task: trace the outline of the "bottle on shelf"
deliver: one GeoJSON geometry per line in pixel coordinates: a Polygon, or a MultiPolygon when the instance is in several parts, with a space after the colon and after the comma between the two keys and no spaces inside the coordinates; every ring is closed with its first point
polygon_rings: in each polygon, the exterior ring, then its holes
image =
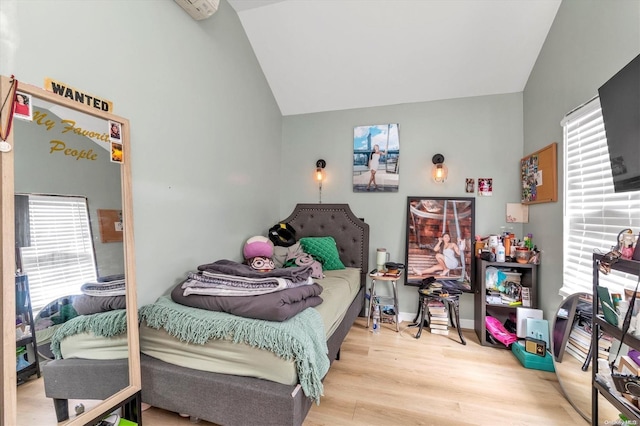
{"type": "Polygon", "coordinates": [[[503,243],[501,238],[496,249],[496,261],[499,262],[505,262],[506,258],[505,251],[506,253],[505,245],[504,247],[503,243]]]}
{"type": "Polygon", "coordinates": [[[374,304],[373,317],[373,332],[374,334],[378,334],[380,330],[380,308],[378,304],[374,304]]]}
{"type": "Polygon", "coordinates": [[[505,257],[511,257],[511,242],[510,235],[506,235],[504,239],[505,257]]]}

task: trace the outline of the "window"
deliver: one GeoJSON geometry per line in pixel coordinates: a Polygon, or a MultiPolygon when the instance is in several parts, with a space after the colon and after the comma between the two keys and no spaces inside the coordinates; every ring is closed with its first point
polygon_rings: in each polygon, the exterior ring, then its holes
{"type": "Polygon", "coordinates": [[[33,312],[37,312],[48,303],[61,296],[81,293],[81,287],[84,283],[97,281],[95,258],[87,206],[87,200],[83,197],[76,197],[41,195],[28,195],[28,244],[20,250],[22,270],[28,275],[33,312]]]}
{"type": "MultiPolygon", "coordinates": [[[[613,181],[604,126],[599,99],[595,98],[567,115],[562,121],[564,132],[564,190],[565,196],[563,224],[564,228],[563,273],[563,285],[559,293],[564,296],[579,292],[592,292],[592,256],[594,252],[606,253],[617,243],[618,233],[628,227],[636,232],[640,227],[640,191],[620,193],[614,193],[613,181]]],[[[613,292],[622,293],[624,288],[635,289],[636,277],[613,271],[609,274],[600,278],[600,282],[613,292]]]]}

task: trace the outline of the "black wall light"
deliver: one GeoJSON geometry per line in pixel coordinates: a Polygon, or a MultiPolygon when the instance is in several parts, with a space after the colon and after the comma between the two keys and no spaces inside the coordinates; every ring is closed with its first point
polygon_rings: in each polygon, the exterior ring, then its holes
{"type": "Polygon", "coordinates": [[[448,169],[444,162],[444,156],[441,154],[435,154],[432,158],[433,165],[432,170],[432,176],[433,180],[437,183],[442,183],[446,181],[448,173],[448,169]]]}
{"type": "Polygon", "coordinates": [[[319,203],[322,203],[321,199],[322,191],[322,183],[325,177],[324,170],[326,166],[326,161],[322,159],[318,159],[316,163],[316,180],[318,181],[319,189],[319,203]]]}

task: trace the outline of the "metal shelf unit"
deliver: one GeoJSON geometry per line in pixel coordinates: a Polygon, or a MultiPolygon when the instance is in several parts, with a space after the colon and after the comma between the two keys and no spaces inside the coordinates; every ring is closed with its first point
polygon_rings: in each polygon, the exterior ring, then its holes
{"type": "MultiPolygon", "coordinates": [[[[598,359],[598,336],[601,332],[617,340],[622,341],[633,349],[640,350],[640,340],[634,336],[628,333],[623,337],[621,329],[608,323],[601,314],[595,315],[592,315],[592,348],[591,352],[592,372],[592,425],[596,426],[598,423],[598,394],[600,394],[616,408],[636,424],[640,424],[640,412],[631,405],[624,399],[610,392],[608,386],[597,377],[598,369],[597,361],[598,359]]],[[[605,256],[598,254],[593,254],[593,313],[599,313],[599,303],[600,303],[597,291],[600,273],[599,268],[599,262],[605,256]]],[[[611,269],[638,276],[640,273],[640,261],[620,259],[611,265],[611,269]]]]}

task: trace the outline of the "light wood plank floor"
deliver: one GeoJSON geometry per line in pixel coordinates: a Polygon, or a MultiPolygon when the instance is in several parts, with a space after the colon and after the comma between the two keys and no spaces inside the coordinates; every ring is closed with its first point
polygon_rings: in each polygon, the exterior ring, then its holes
{"type": "MultiPolygon", "coordinates": [[[[383,324],[380,335],[374,335],[365,327],[367,319],[359,318],[343,344],[340,361],[334,362],[324,381],[324,395],[319,406],[313,405],[305,421],[304,426],[319,425],[516,425],[520,426],[585,425],[586,423],[563,396],[554,373],[523,368],[510,351],[480,346],[473,330],[464,330],[467,346],[460,345],[455,331],[448,336],[434,335],[425,328],[420,339],[414,339],[416,328],[407,328],[407,323],[401,323],[399,334],[391,324],[383,324]]],[[[191,424],[189,418],[183,418],[176,414],[153,407],[143,412],[143,423],[147,426],[175,426],[191,424]]],[[[19,397],[23,400],[29,399],[25,392],[33,395],[38,392],[23,385],[18,388],[19,397]]],[[[30,402],[20,405],[19,409],[34,409],[32,397],[30,402]]],[[[50,408],[51,402],[47,401],[39,404],[50,408]]],[[[201,420],[200,425],[207,426],[212,424],[201,420]]]]}

